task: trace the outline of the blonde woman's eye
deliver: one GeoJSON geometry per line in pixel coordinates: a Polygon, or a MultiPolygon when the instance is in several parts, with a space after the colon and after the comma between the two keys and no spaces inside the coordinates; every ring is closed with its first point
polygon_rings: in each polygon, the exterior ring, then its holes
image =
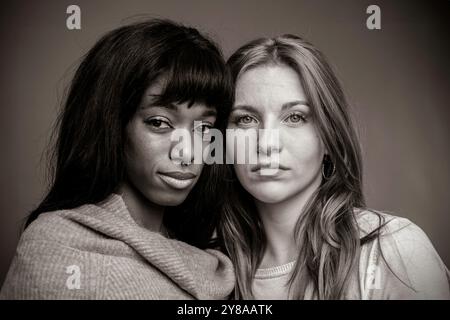
{"type": "Polygon", "coordinates": [[[306,120],[305,116],[304,116],[301,114],[297,113],[293,113],[288,116],[285,121],[291,123],[298,123],[305,122],[306,120]]]}
{"type": "Polygon", "coordinates": [[[244,115],[237,118],[237,124],[250,125],[248,124],[256,123],[256,119],[248,115],[244,115]]]}

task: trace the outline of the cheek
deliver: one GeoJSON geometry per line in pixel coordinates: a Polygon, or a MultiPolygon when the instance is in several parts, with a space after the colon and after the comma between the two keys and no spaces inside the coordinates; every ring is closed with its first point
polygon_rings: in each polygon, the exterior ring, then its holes
{"type": "Polygon", "coordinates": [[[129,177],[133,180],[141,180],[140,183],[151,182],[154,173],[157,165],[167,153],[167,150],[171,144],[160,136],[159,137],[146,130],[145,126],[141,126],[134,124],[128,128],[127,133],[128,137],[126,148],[127,169],[129,177]]]}
{"type": "Polygon", "coordinates": [[[145,168],[152,167],[157,160],[162,151],[163,144],[156,141],[150,137],[145,135],[139,136],[133,138],[135,139],[129,142],[126,150],[127,154],[128,163],[134,166],[145,168]]]}
{"type": "Polygon", "coordinates": [[[319,168],[320,169],[324,155],[325,149],[321,140],[317,134],[313,130],[309,130],[301,134],[293,135],[286,137],[285,142],[285,147],[288,151],[290,155],[292,161],[293,161],[297,168],[309,169],[315,171],[319,168]]]}
{"type": "Polygon", "coordinates": [[[236,163],[235,159],[236,157],[236,153],[234,141],[231,139],[226,139],[225,148],[226,159],[233,162],[230,163],[236,163]]]}
{"type": "Polygon", "coordinates": [[[258,156],[257,152],[258,148],[258,131],[255,129],[248,129],[244,130],[240,129],[237,130],[233,128],[234,131],[227,132],[227,137],[225,146],[226,150],[225,151],[226,155],[227,163],[238,164],[240,165],[246,163],[250,165],[254,165],[258,163],[258,156]]]}
{"type": "Polygon", "coordinates": [[[243,184],[245,184],[245,183],[249,177],[248,177],[250,172],[250,168],[247,167],[249,166],[242,164],[233,164],[234,170],[239,181],[243,184]]]}
{"type": "Polygon", "coordinates": [[[261,200],[261,201],[265,200],[265,194],[270,192],[263,191],[266,189],[264,184],[259,183],[255,181],[254,177],[252,178],[251,174],[250,166],[242,164],[234,164],[233,166],[237,179],[242,187],[250,193],[254,197],[261,200]]]}

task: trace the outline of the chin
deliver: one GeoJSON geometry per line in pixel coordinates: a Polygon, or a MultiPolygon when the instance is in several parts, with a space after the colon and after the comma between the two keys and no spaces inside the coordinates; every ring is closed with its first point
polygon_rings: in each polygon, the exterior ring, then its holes
{"type": "Polygon", "coordinates": [[[257,200],[264,203],[276,203],[281,202],[287,198],[288,194],[282,187],[278,186],[265,185],[265,186],[252,185],[251,188],[246,188],[247,191],[257,200]]]}
{"type": "Polygon", "coordinates": [[[187,197],[188,193],[190,192],[183,193],[185,192],[166,192],[155,195],[146,197],[150,200],[150,201],[160,206],[177,206],[183,203],[187,197]]]}

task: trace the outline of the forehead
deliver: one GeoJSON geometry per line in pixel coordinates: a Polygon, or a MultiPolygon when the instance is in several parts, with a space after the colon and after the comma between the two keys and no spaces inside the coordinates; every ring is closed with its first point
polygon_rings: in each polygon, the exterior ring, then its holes
{"type": "Polygon", "coordinates": [[[256,106],[263,106],[267,104],[276,105],[281,105],[284,103],[295,100],[301,100],[306,101],[306,97],[303,86],[297,73],[290,67],[283,65],[269,65],[267,66],[262,66],[251,69],[243,73],[238,79],[236,84],[235,105],[244,104],[256,104],[256,106]]]}
{"type": "Polygon", "coordinates": [[[156,80],[146,88],[140,107],[141,110],[162,109],[172,113],[177,113],[183,116],[201,114],[205,116],[216,116],[217,112],[215,108],[200,101],[188,101],[184,102],[175,101],[175,99],[171,100],[170,97],[162,97],[166,88],[166,77],[161,77],[156,80]]]}
{"type": "Polygon", "coordinates": [[[146,89],[144,95],[144,96],[155,95],[159,95],[162,93],[166,86],[167,80],[165,76],[161,77],[159,77],[153,81],[152,82],[146,89]]]}

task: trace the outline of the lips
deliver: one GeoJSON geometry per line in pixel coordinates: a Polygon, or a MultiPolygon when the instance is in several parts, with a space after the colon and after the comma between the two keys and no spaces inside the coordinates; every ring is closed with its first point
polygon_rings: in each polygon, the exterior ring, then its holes
{"type": "Polygon", "coordinates": [[[281,177],[282,172],[289,170],[291,170],[289,168],[279,164],[276,164],[272,163],[272,167],[270,164],[266,163],[261,163],[256,165],[251,168],[251,172],[257,175],[259,179],[263,179],[263,180],[267,179],[271,180],[272,179],[276,179],[281,177]]]}
{"type": "Polygon", "coordinates": [[[171,177],[175,179],[182,180],[194,179],[196,176],[196,175],[190,172],[187,172],[176,171],[172,172],[168,172],[160,173],[166,176],[171,177]]]}
{"type": "Polygon", "coordinates": [[[283,170],[289,170],[289,168],[284,166],[280,164],[277,166],[273,166],[273,167],[269,165],[257,164],[251,168],[251,172],[256,172],[262,170],[276,169],[283,170]]]}
{"type": "Polygon", "coordinates": [[[178,171],[176,172],[163,172],[165,173],[159,172],[158,174],[161,179],[165,184],[174,189],[182,190],[187,188],[193,184],[196,177],[196,175],[190,172],[182,172],[178,171]]]}

